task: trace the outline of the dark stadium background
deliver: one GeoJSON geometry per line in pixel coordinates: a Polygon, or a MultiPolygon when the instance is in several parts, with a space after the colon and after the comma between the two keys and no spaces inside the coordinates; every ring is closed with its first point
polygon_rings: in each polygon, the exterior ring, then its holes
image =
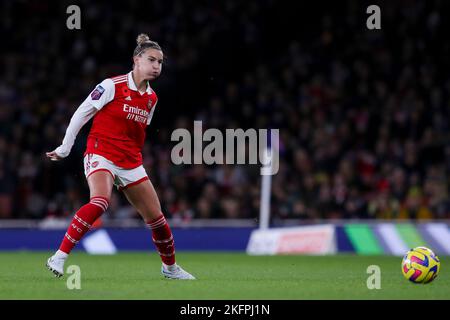
{"type": "MultiPolygon", "coordinates": [[[[60,145],[72,113],[98,83],[106,77],[129,72],[137,33],[146,32],[163,47],[166,58],[162,76],[152,84],[159,96],[158,107],[148,132],[147,143],[143,151],[145,166],[158,192],[166,215],[170,218],[185,221],[202,218],[257,218],[259,212],[260,178],[256,166],[176,166],[170,163],[171,133],[176,128],[191,128],[194,120],[203,120],[204,128],[279,128],[281,137],[280,170],[273,178],[271,215],[278,219],[315,220],[332,218],[415,219],[450,219],[449,184],[450,157],[449,130],[450,57],[448,1],[320,1],[296,3],[270,0],[252,1],[52,1],[1,1],[0,6],[0,28],[2,43],[0,51],[0,219],[70,218],[89,196],[83,172],[82,157],[89,125],[82,130],[69,157],[58,163],[45,160],[45,153],[60,145]],[[370,3],[382,6],[382,30],[368,30],[366,8],[370,3]],[[68,30],[66,9],[71,3],[81,7],[81,30],[68,30]]],[[[139,217],[116,191],[104,220],[139,217]]]]}

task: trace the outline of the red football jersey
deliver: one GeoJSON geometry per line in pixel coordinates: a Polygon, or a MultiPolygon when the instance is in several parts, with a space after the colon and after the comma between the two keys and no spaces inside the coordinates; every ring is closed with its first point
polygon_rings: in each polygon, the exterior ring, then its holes
{"type": "Polygon", "coordinates": [[[96,107],[99,111],[95,114],[90,132],[88,137],[85,155],[89,153],[98,154],[106,158],[119,167],[127,169],[131,169],[142,165],[142,156],[141,151],[144,144],[146,134],[145,129],[150,122],[157,103],[157,95],[148,84],[147,89],[144,93],[140,93],[137,88],[130,73],[105,80],[97,86],[88,98],[90,103],[96,107]]]}

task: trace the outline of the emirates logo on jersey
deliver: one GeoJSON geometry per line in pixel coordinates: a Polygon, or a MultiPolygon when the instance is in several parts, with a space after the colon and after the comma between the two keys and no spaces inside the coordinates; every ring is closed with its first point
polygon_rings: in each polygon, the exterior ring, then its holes
{"type": "Polygon", "coordinates": [[[149,112],[140,108],[131,106],[127,104],[123,104],[123,111],[127,114],[126,119],[131,120],[142,123],[146,123],[149,115],[149,112]]]}

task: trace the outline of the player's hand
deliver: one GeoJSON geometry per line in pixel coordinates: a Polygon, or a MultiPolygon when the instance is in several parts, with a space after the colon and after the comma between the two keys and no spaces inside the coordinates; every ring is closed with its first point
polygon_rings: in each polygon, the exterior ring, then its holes
{"type": "Polygon", "coordinates": [[[50,157],[50,160],[54,161],[58,161],[62,159],[64,159],[58,155],[55,151],[50,151],[52,152],[46,152],[46,155],[49,159],[50,157]]]}
{"type": "Polygon", "coordinates": [[[46,156],[51,159],[49,160],[55,161],[59,161],[68,156],[70,152],[70,147],[69,147],[66,145],[62,144],[62,145],[58,147],[54,150],[50,152],[46,152],[46,156]]]}

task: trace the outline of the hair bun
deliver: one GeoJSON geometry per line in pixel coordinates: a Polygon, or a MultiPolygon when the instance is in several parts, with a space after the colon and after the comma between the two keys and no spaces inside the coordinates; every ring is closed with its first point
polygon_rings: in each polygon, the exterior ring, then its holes
{"type": "Polygon", "coordinates": [[[148,35],[146,34],[143,33],[139,34],[136,40],[138,45],[140,45],[147,42],[150,42],[150,39],[148,35]]]}

